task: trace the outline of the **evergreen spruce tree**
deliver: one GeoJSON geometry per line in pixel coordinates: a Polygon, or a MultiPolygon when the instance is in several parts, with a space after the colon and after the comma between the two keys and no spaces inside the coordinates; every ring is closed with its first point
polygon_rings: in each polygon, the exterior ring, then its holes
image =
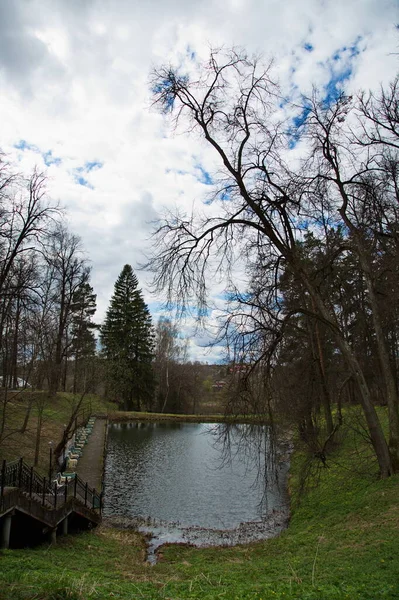
{"type": "Polygon", "coordinates": [[[154,338],[151,318],[148,308],[143,299],[141,291],[137,288],[138,280],[130,265],[125,265],[115,284],[114,291],[106,316],[104,324],[101,329],[101,342],[107,369],[107,379],[108,389],[123,406],[125,410],[141,410],[144,404],[151,405],[154,388],[154,377],[152,363],[153,358],[154,338]]]}

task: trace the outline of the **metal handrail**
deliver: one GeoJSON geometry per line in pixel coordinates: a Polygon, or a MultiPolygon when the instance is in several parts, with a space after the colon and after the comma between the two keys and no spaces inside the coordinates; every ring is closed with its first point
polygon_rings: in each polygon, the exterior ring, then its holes
{"type": "Polygon", "coordinates": [[[28,494],[29,498],[35,498],[41,502],[42,506],[46,504],[51,506],[54,510],[67,502],[69,498],[73,497],[83,503],[85,507],[102,510],[102,496],[94,488],[90,488],[87,483],[83,482],[76,473],[72,480],[66,480],[64,484],[60,486],[55,482],[48,481],[45,477],[41,477],[33,468],[28,465],[21,459],[7,464],[4,459],[0,474],[0,513],[2,508],[5,488],[10,487],[18,488],[28,494]]]}

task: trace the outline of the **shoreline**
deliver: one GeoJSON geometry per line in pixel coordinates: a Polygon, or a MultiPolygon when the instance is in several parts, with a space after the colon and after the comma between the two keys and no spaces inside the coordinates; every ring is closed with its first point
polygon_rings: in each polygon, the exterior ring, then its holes
{"type": "Polygon", "coordinates": [[[268,418],[259,415],[247,416],[232,416],[221,414],[213,414],[215,415],[203,414],[196,415],[190,414],[174,414],[154,413],[131,411],[117,411],[108,413],[108,423],[136,422],[141,421],[158,421],[181,422],[206,423],[220,423],[243,424],[270,425],[268,418]]]}
{"type": "Polygon", "coordinates": [[[281,505],[279,509],[273,509],[270,513],[259,519],[240,523],[236,527],[224,529],[177,523],[148,518],[136,517],[125,517],[109,516],[104,518],[101,527],[119,530],[128,530],[133,531],[140,535],[146,550],[146,561],[151,565],[155,565],[160,559],[165,547],[182,546],[198,549],[235,547],[264,541],[278,536],[287,529],[290,521],[290,507],[287,503],[281,505]]]}

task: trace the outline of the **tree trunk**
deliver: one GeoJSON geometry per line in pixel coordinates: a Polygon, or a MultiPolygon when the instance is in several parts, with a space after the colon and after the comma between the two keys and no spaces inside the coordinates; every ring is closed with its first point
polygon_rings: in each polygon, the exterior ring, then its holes
{"type": "Polygon", "coordinates": [[[36,467],[38,465],[40,453],[41,434],[42,426],[43,407],[39,407],[38,412],[36,435],[35,448],[34,466],[36,467]]]}
{"type": "Polygon", "coordinates": [[[78,373],[78,355],[76,351],[74,361],[74,366],[73,385],[73,393],[75,394],[77,393],[78,373]]]}
{"type": "MultiPolygon", "coordinates": [[[[331,402],[326,377],[325,365],[324,360],[324,356],[321,343],[319,327],[317,320],[315,322],[314,333],[316,338],[317,352],[314,347],[313,336],[309,326],[308,330],[313,353],[316,360],[320,379],[321,394],[321,398],[326,425],[326,430],[328,435],[331,435],[334,427],[331,409],[331,402]]],[[[312,307],[314,311],[315,309],[314,301],[312,297],[312,307]]]]}
{"type": "Polygon", "coordinates": [[[168,364],[166,364],[166,368],[165,385],[166,391],[164,401],[161,411],[163,414],[167,403],[167,402],[169,394],[169,381],[168,364]]]}
{"type": "Polygon", "coordinates": [[[20,306],[20,299],[18,295],[17,299],[14,329],[13,343],[11,361],[10,369],[10,373],[12,380],[12,385],[14,389],[18,387],[18,375],[17,371],[18,357],[18,345],[19,327],[20,315],[21,311],[20,306]]]}
{"type": "Polygon", "coordinates": [[[27,409],[25,415],[24,421],[20,430],[20,433],[23,434],[25,433],[27,428],[33,404],[34,399],[33,395],[32,395],[29,400],[27,409]]]}
{"type": "Polygon", "coordinates": [[[302,268],[297,267],[297,271],[312,298],[317,309],[320,315],[323,319],[330,327],[339,348],[358,386],[360,394],[360,399],[370,435],[371,441],[377,457],[381,477],[385,478],[391,475],[395,472],[386,440],[376,411],[371,399],[370,392],[365,378],[358,361],[353,352],[336,323],[335,317],[328,310],[321,296],[311,283],[302,268]]]}
{"type": "Polygon", "coordinates": [[[68,354],[66,354],[63,362],[62,377],[62,391],[65,392],[66,392],[68,369],[68,354]]]}
{"type": "Polygon", "coordinates": [[[389,418],[389,442],[388,444],[392,462],[395,472],[399,472],[399,418],[397,385],[391,368],[389,352],[383,331],[379,308],[371,275],[367,259],[359,240],[358,245],[358,252],[361,266],[364,273],[366,283],[372,312],[372,317],[376,338],[378,355],[385,386],[389,418]]]}
{"type": "Polygon", "coordinates": [[[77,424],[77,418],[82,404],[86,394],[85,390],[81,395],[77,403],[72,412],[67,425],[64,430],[63,436],[61,440],[56,447],[54,451],[55,460],[57,461],[62,451],[68,440],[70,435],[74,430],[74,428],[77,424]]]}
{"type": "Polygon", "coordinates": [[[0,428],[0,437],[4,432],[5,428],[7,411],[8,395],[8,387],[4,385],[4,392],[3,405],[2,418],[0,428]]]}

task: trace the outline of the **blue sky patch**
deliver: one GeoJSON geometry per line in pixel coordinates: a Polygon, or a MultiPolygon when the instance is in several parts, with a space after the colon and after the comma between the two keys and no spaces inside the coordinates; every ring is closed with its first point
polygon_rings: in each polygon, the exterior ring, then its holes
{"type": "Polygon", "coordinates": [[[309,105],[306,101],[306,99],[302,99],[306,102],[302,108],[301,112],[292,119],[292,127],[289,128],[287,132],[289,150],[295,148],[300,139],[301,135],[300,129],[305,123],[309,115],[311,109],[309,105]]]}
{"type": "Polygon", "coordinates": [[[93,189],[93,187],[83,175],[85,171],[83,167],[79,167],[75,169],[72,171],[74,181],[79,185],[93,189]]]}
{"type": "Polygon", "coordinates": [[[87,162],[86,161],[84,169],[88,172],[99,169],[103,167],[103,163],[102,163],[98,161],[94,161],[90,162],[91,161],[87,162]]]}
{"type": "Polygon", "coordinates": [[[302,218],[300,218],[296,220],[295,225],[300,231],[307,231],[309,228],[311,224],[311,223],[310,219],[302,218]]]}
{"type": "Polygon", "coordinates": [[[352,45],[348,46],[344,46],[336,51],[332,57],[333,61],[337,62],[343,58],[347,58],[352,59],[360,54],[359,44],[363,37],[358,36],[352,45]]]}
{"type": "Polygon", "coordinates": [[[93,189],[93,187],[84,177],[80,176],[75,176],[75,182],[82,186],[87,187],[91,189],[93,189]]]}
{"type": "Polygon", "coordinates": [[[56,165],[57,166],[61,164],[61,158],[53,156],[52,151],[50,150],[45,153],[42,154],[46,166],[56,165]]]}
{"type": "MultiPolygon", "coordinates": [[[[173,110],[175,98],[175,81],[169,78],[165,78],[152,87],[151,91],[155,96],[159,96],[162,100],[162,106],[164,112],[170,112],[173,110]]],[[[188,76],[181,76],[177,79],[184,85],[188,83],[188,76]]]]}
{"type": "Polygon", "coordinates": [[[167,112],[171,112],[173,110],[175,98],[171,82],[167,79],[166,79],[152,87],[151,92],[155,95],[159,95],[159,96],[163,95],[163,110],[167,112]]]}
{"type": "Polygon", "coordinates": [[[232,199],[230,191],[226,190],[223,190],[220,194],[219,196],[220,200],[225,201],[229,201],[232,199]]]}
{"type": "Polygon", "coordinates": [[[15,148],[22,151],[31,151],[41,155],[46,166],[49,167],[53,165],[59,166],[62,162],[61,158],[54,156],[52,150],[48,150],[44,152],[40,150],[38,146],[28,143],[26,140],[22,139],[14,145],[15,148]]]}
{"type": "Polygon", "coordinates": [[[186,52],[191,61],[194,61],[196,58],[196,54],[194,50],[189,46],[187,46],[186,52]]]}
{"type": "Polygon", "coordinates": [[[26,140],[22,139],[18,142],[18,143],[14,145],[15,148],[23,151],[27,150],[31,150],[35,152],[39,152],[39,151],[38,147],[27,142],[26,140]]]}
{"type": "MultiPolygon", "coordinates": [[[[165,302],[157,301],[151,301],[149,302],[148,303],[148,307],[153,316],[155,313],[165,312],[165,302]]],[[[157,317],[160,316],[164,318],[171,318],[169,314],[163,315],[158,315],[157,313],[157,317]]]]}
{"type": "Polygon", "coordinates": [[[201,165],[197,164],[195,167],[200,173],[200,177],[198,177],[198,180],[202,183],[206,185],[212,185],[213,183],[211,176],[201,165]]]}
{"type": "Polygon", "coordinates": [[[353,68],[349,67],[340,73],[335,74],[333,73],[331,74],[331,78],[327,85],[324,87],[325,91],[325,95],[323,101],[325,105],[329,106],[338,100],[343,91],[343,88],[346,81],[349,80],[352,73],[352,69],[353,68]]]}
{"type": "Polygon", "coordinates": [[[181,169],[166,168],[164,173],[184,176],[190,174],[188,171],[181,169]]]}
{"type": "Polygon", "coordinates": [[[363,37],[359,36],[351,45],[344,46],[336,51],[333,55],[328,64],[330,71],[330,81],[324,86],[325,94],[323,101],[326,106],[329,106],[338,100],[340,96],[343,92],[345,83],[349,80],[353,72],[353,62],[360,53],[359,45],[363,37]]]}
{"type": "Polygon", "coordinates": [[[90,173],[103,167],[103,163],[99,161],[93,160],[95,161],[87,161],[83,166],[77,167],[72,171],[74,180],[79,185],[90,188],[90,189],[94,189],[93,185],[86,179],[85,175],[90,173]]]}
{"type": "Polygon", "coordinates": [[[295,128],[299,128],[300,127],[305,123],[308,116],[311,110],[309,105],[305,105],[302,110],[300,114],[293,118],[293,124],[295,128]]]}

